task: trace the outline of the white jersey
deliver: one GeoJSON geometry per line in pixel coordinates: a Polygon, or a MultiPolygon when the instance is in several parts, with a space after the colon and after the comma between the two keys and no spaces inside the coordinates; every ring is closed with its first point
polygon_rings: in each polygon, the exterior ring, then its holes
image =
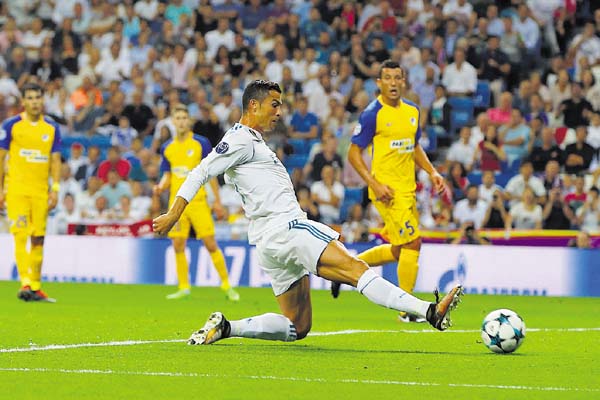
{"type": "Polygon", "coordinates": [[[228,130],[221,141],[210,154],[203,159],[188,175],[177,194],[188,202],[195,196],[199,189],[213,177],[225,173],[225,182],[233,185],[242,198],[244,211],[250,222],[248,237],[250,244],[255,244],[268,232],[287,224],[292,220],[306,218],[306,214],[299,206],[292,183],[286,169],[273,151],[267,146],[260,133],[240,123],[236,124],[228,130]]]}

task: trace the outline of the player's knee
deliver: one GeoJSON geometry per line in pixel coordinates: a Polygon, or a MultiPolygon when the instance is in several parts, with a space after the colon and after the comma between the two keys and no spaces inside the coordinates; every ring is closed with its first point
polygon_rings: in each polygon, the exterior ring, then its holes
{"type": "Polygon", "coordinates": [[[31,239],[31,245],[34,246],[42,246],[44,243],[44,236],[32,236],[31,239]]]}
{"type": "Polygon", "coordinates": [[[419,251],[421,247],[421,239],[420,237],[408,243],[406,243],[403,247],[417,251],[419,251]]]}

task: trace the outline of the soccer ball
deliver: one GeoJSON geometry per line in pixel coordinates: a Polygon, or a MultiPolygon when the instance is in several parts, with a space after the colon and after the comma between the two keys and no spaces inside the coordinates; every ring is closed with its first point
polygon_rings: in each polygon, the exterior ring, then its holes
{"type": "Polygon", "coordinates": [[[505,309],[498,309],[488,314],[484,319],[482,326],[481,334],[483,341],[487,348],[496,353],[510,353],[515,351],[524,341],[526,328],[523,320],[518,314],[511,310],[505,309]]]}

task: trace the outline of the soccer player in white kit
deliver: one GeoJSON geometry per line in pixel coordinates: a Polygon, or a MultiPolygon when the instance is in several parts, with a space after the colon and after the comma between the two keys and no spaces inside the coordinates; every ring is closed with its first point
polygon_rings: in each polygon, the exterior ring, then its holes
{"type": "Polygon", "coordinates": [[[248,236],[250,244],[256,245],[261,266],[271,278],[272,287],[282,314],[269,313],[236,321],[228,321],[221,312],[213,312],[203,327],[191,335],[188,345],[209,344],[228,337],[243,337],[270,340],[293,341],[306,337],[312,326],[309,272],[326,279],[351,285],[371,301],[385,307],[422,316],[438,330],[446,330],[450,325],[449,313],[456,307],[464,290],[458,284],[440,300],[436,291],[436,303],[430,303],[412,296],[375,273],[365,262],[351,255],[339,240],[339,234],[326,225],[308,220],[298,204],[290,178],[284,166],[263,140],[262,133],[270,130],[279,119],[282,101],[280,85],[270,81],[258,80],[252,82],[245,88],[242,99],[243,114],[241,120],[228,130],[219,144],[188,174],[168,212],[153,220],[153,229],[164,236],[175,225],[185,208],[201,187],[213,177],[224,173],[226,182],[233,184],[243,201],[243,206],[250,223],[248,236]]]}

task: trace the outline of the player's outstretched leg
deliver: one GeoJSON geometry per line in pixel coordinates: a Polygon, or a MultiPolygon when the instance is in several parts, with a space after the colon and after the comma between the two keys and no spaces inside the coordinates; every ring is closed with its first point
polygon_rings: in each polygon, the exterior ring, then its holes
{"type": "Polygon", "coordinates": [[[208,345],[225,338],[234,337],[256,338],[257,339],[287,341],[295,341],[297,337],[295,326],[289,319],[282,315],[273,313],[269,313],[236,321],[228,321],[221,312],[214,312],[209,317],[204,326],[199,330],[192,334],[187,343],[190,345],[208,345]]]}

